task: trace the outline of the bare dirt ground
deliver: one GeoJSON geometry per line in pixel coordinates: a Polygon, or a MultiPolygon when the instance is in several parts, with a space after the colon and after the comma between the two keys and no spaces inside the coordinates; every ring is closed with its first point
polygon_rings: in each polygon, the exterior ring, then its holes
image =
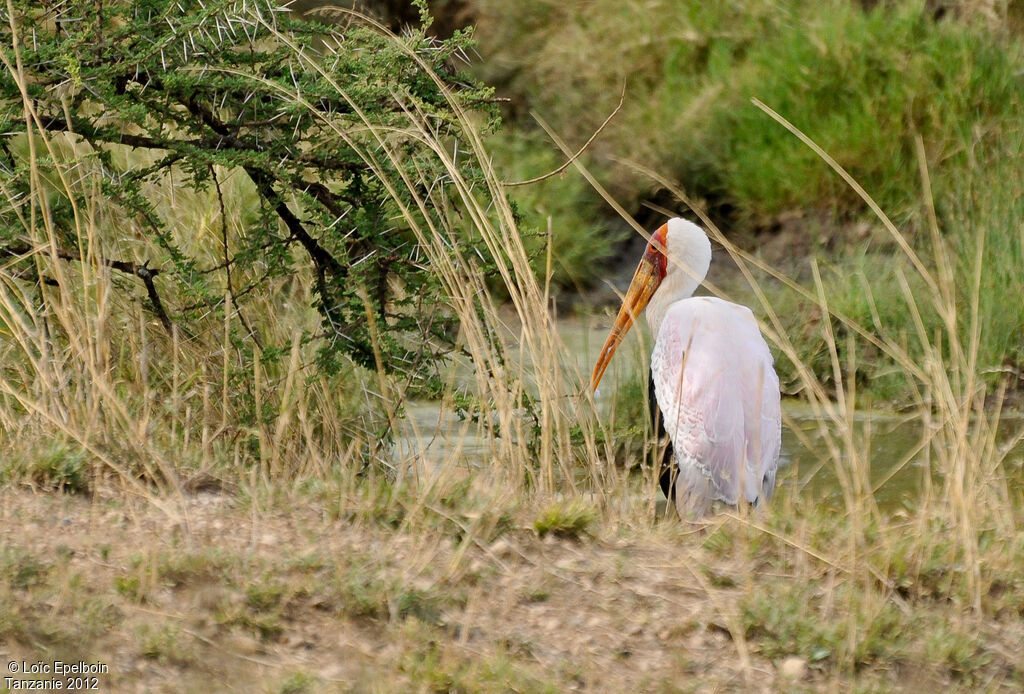
{"type": "MultiPolygon", "coordinates": [[[[319,500],[287,508],[227,495],[202,493],[189,498],[183,511],[161,511],[152,504],[6,489],[0,492],[0,668],[0,689],[63,678],[51,674],[13,674],[13,667],[84,661],[106,666],[91,684],[100,692],[445,692],[449,691],[600,692],[833,691],[837,689],[969,691],[975,687],[945,670],[902,656],[900,668],[847,674],[765,647],[743,616],[743,606],[775,572],[772,566],[729,560],[735,544],[717,545],[706,536],[669,521],[644,531],[618,531],[572,539],[539,535],[520,523],[485,543],[459,531],[473,520],[465,516],[427,532],[351,519],[319,500]]],[[[1014,647],[1020,629],[1003,634],[992,642],[993,677],[979,689],[1012,692],[1014,647]]]]}

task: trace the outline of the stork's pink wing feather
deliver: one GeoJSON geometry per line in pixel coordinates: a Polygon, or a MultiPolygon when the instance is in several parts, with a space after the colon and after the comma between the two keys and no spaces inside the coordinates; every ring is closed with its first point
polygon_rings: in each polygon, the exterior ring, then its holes
{"type": "Polygon", "coordinates": [[[770,352],[749,309],[710,296],[679,300],[668,310],[657,337],[651,363],[656,397],[682,473],[688,478],[699,472],[709,480],[711,497],[735,505],[741,492],[750,503],[772,493],[781,440],[781,416],[778,381],[770,352]]]}

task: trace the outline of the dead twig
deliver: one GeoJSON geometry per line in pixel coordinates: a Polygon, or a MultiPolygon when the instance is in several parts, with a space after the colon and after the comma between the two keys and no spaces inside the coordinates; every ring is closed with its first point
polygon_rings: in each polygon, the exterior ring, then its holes
{"type": "Polygon", "coordinates": [[[533,178],[521,181],[509,182],[502,182],[501,185],[505,187],[523,186],[539,182],[564,172],[575,160],[579,158],[582,154],[605,128],[613,118],[621,109],[623,105],[626,91],[626,83],[624,79],[619,103],[581,148],[561,165],[560,167],[546,174],[533,178]]]}

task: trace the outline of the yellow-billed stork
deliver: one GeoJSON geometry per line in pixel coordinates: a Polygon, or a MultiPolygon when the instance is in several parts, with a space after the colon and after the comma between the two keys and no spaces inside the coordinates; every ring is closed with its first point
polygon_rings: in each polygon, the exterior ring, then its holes
{"type": "Polygon", "coordinates": [[[693,293],[706,276],[711,261],[711,246],[707,235],[697,224],[675,217],[655,231],[639,264],[592,375],[591,386],[595,391],[612,357],[639,312],[646,307],[646,317],[655,339],[651,360],[651,380],[662,421],[672,443],[674,489],[665,488],[667,497],[674,494],[677,511],[682,518],[701,518],[716,500],[735,506],[742,498],[752,505],[769,498],[774,488],[781,441],[781,412],[779,383],[768,347],[749,308],[713,297],[692,297],[693,293]]]}

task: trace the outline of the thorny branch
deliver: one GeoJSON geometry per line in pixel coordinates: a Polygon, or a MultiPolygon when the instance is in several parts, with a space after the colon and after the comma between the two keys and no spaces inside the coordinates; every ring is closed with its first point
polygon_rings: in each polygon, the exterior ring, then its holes
{"type": "MultiPolygon", "coordinates": [[[[154,282],[155,277],[161,273],[159,269],[149,267],[148,262],[140,264],[134,262],[100,257],[97,261],[102,265],[126,274],[135,276],[142,280],[145,287],[154,312],[160,320],[166,330],[171,333],[173,329],[172,323],[165,309],[154,282]]],[[[23,242],[0,246],[0,256],[19,258],[24,258],[41,250],[23,242]]],[[[79,253],[57,248],[56,255],[59,259],[71,262],[85,262],[79,253]]]]}

